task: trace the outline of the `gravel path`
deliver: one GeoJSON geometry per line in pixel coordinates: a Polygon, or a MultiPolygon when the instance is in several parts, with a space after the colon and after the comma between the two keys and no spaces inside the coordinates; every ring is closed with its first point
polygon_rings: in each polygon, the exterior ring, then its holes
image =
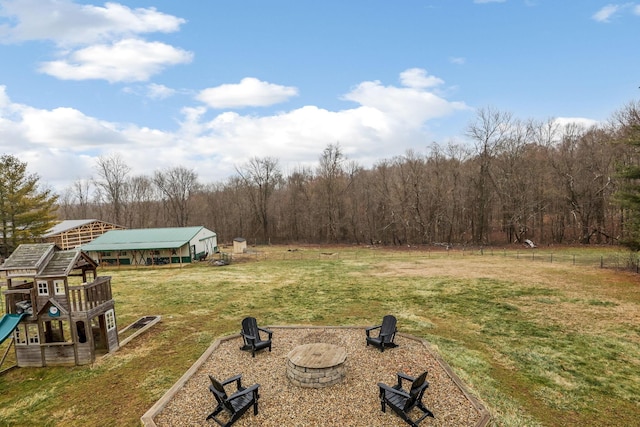
{"type": "Polygon", "coordinates": [[[208,389],[208,373],[220,380],[242,373],[243,386],[260,383],[259,415],[254,416],[251,408],[233,426],[275,426],[279,427],[300,426],[407,426],[389,407],[384,414],[380,408],[377,383],[395,384],[397,371],[415,376],[427,369],[429,385],[422,402],[435,413],[435,419],[426,418],[420,426],[475,426],[483,416],[466,397],[435,358],[421,342],[402,336],[395,336],[398,347],[380,352],[376,347],[366,346],[364,330],[360,328],[273,328],[273,352],[259,351],[253,359],[251,353],[238,350],[242,343],[241,337],[222,341],[219,346],[197,371],[172,398],[154,419],[157,426],[217,426],[216,422],[204,420],[215,406],[215,401],[208,389]],[[286,356],[295,346],[322,341],[347,348],[346,377],[341,383],[321,389],[302,388],[291,384],[286,376],[286,356]]]}

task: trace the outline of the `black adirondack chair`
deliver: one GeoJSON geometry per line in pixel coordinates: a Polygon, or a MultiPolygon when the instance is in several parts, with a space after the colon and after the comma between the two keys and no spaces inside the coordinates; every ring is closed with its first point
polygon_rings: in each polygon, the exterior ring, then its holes
{"type": "Polygon", "coordinates": [[[390,348],[398,346],[394,342],[395,336],[397,329],[396,325],[397,321],[393,315],[385,315],[381,325],[374,326],[366,328],[366,340],[367,346],[371,344],[379,348],[383,353],[385,347],[390,348]],[[373,336],[372,332],[378,330],[378,336],[373,336]]]}
{"type": "Polygon", "coordinates": [[[215,398],[217,405],[213,412],[207,416],[206,420],[212,419],[218,424],[223,427],[231,426],[235,422],[253,405],[254,411],[254,415],[258,415],[258,400],[259,396],[258,392],[259,384],[254,384],[246,388],[242,386],[241,381],[242,375],[240,374],[220,382],[216,380],[213,376],[209,375],[211,383],[209,389],[215,398]],[[236,391],[228,397],[224,386],[236,382],[236,391]],[[217,417],[224,410],[229,416],[227,422],[217,417]]]}
{"type": "Polygon", "coordinates": [[[403,419],[407,423],[413,427],[417,427],[420,422],[428,417],[436,417],[422,402],[423,394],[430,384],[426,381],[427,371],[415,378],[401,373],[397,373],[398,383],[392,387],[382,383],[378,383],[382,412],[386,412],[387,405],[403,419]],[[420,417],[414,420],[408,414],[415,408],[419,409],[423,413],[420,417]],[[411,386],[408,391],[402,388],[402,380],[411,381],[411,386]]]}
{"type": "Polygon", "coordinates": [[[256,319],[252,317],[247,317],[242,320],[242,327],[241,334],[245,343],[241,348],[241,350],[250,351],[252,352],[252,357],[255,357],[255,352],[267,348],[268,348],[271,353],[272,337],[273,332],[264,328],[258,327],[256,319]],[[267,335],[267,339],[263,339],[260,334],[261,331],[267,335]]]}

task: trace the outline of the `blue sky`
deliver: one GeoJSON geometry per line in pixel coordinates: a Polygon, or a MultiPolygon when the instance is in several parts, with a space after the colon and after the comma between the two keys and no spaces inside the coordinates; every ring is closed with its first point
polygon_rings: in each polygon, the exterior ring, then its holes
{"type": "Polygon", "coordinates": [[[339,143],[348,158],[366,167],[412,150],[423,153],[432,142],[466,144],[465,130],[479,108],[491,107],[525,120],[572,120],[587,124],[606,121],[617,110],[640,98],[640,2],[521,0],[409,0],[403,1],[357,0],[203,1],[147,0],[103,2],[60,0],[0,0],[0,153],[18,155],[48,186],[61,190],[76,180],[94,177],[96,157],[118,153],[137,175],[182,165],[196,171],[203,183],[223,181],[253,157],[277,157],[285,174],[301,166],[314,166],[326,145],[339,143]]]}

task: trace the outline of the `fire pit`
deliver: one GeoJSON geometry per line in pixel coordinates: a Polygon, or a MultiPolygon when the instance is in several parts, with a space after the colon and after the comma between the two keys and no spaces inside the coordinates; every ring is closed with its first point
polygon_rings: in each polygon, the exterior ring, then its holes
{"type": "Polygon", "coordinates": [[[292,383],[298,386],[305,387],[318,388],[327,387],[338,383],[345,377],[345,370],[344,363],[346,359],[346,348],[335,345],[323,343],[312,343],[298,346],[289,352],[287,356],[287,376],[292,383]]]}

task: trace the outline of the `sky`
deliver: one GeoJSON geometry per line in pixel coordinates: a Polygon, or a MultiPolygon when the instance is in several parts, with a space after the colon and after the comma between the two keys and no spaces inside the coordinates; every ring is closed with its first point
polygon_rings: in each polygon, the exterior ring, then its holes
{"type": "Polygon", "coordinates": [[[285,175],[303,167],[315,167],[325,147],[338,144],[345,156],[365,168],[408,152],[426,153],[431,144],[468,144],[466,130],[480,109],[493,108],[521,119],[573,121],[589,124],[607,121],[612,114],[640,98],[640,2],[529,0],[325,0],[318,2],[295,0],[208,1],[144,0],[107,2],[60,0],[0,0],[0,154],[14,155],[27,164],[29,172],[38,174],[43,185],[61,193],[76,181],[96,177],[96,158],[117,155],[131,167],[131,175],[145,175],[179,166],[194,170],[202,183],[223,183],[253,158],[276,158],[285,175]]]}

